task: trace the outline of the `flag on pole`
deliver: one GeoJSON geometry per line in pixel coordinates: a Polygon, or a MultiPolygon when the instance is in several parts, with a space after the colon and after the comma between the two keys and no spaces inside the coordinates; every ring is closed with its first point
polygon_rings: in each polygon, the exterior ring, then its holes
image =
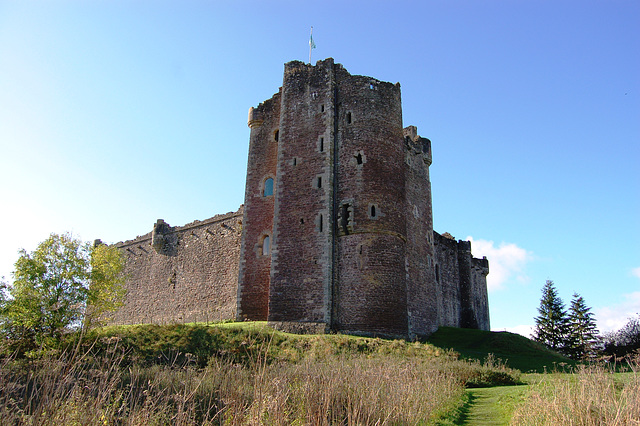
{"type": "Polygon", "coordinates": [[[312,35],[313,29],[313,27],[311,27],[309,43],[309,64],[311,64],[311,55],[312,49],[315,49],[316,47],[315,43],[314,43],[312,35]]]}
{"type": "Polygon", "coordinates": [[[311,49],[315,49],[316,47],[316,46],[313,40],[312,33],[310,35],[309,45],[311,49]]]}

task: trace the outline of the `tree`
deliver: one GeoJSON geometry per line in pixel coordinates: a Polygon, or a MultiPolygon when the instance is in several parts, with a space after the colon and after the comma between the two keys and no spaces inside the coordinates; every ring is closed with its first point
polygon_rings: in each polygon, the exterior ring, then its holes
{"type": "Polygon", "coordinates": [[[594,356],[598,342],[598,332],[593,313],[591,312],[591,308],[587,307],[583,297],[574,292],[569,312],[568,321],[569,319],[569,332],[565,351],[570,358],[575,359],[584,359],[594,356]]]}
{"type": "Polygon", "coordinates": [[[558,351],[563,351],[565,347],[565,342],[568,331],[568,318],[564,303],[558,295],[552,280],[547,280],[542,292],[543,293],[538,311],[540,315],[535,318],[535,327],[533,337],[534,340],[544,344],[551,349],[558,351]]]}
{"type": "Polygon", "coordinates": [[[15,265],[13,286],[5,286],[0,303],[0,325],[6,339],[19,342],[19,346],[25,350],[45,345],[50,341],[58,341],[65,331],[82,326],[88,327],[99,322],[105,313],[118,307],[124,293],[123,289],[124,279],[122,272],[124,268],[124,259],[117,248],[100,245],[94,247],[75,238],[68,234],[51,234],[49,238],[39,244],[31,254],[22,249],[15,265]]]}
{"type": "Polygon", "coordinates": [[[613,355],[620,357],[627,355],[640,350],[640,314],[635,318],[629,318],[627,323],[620,329],[614,332],[607,333],[603,336],[604,346],[604,354],[613,355]]]}

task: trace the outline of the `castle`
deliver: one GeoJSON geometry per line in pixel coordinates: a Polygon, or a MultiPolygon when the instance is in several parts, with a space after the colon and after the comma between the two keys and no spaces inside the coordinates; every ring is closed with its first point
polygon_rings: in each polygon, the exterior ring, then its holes
{"type": "Polygon", "coordinates": [[[370,77],[352,75],[330,58],[311,65],[296,61],[285,64],[283,86],[272,98],[249,110],[250,141],[244,206],[239,211],[174,228],[160,219],[149,234],[118,245],[126,255],[128,280],[125,304],[114,316],[115,323],[205,321],[235,318],[239,320],[265,320],[278,329],[297,332],[323,332],[336,331],[355,334],[412,337],[429,335],[440,326],[490,329],[486,280],[488,260],[472,258],[470,244],[433,231],[429,168],[432,162],[431,141],[418,136],[415,126],[403,128],[400,85],[379,81],[370,77]]]}

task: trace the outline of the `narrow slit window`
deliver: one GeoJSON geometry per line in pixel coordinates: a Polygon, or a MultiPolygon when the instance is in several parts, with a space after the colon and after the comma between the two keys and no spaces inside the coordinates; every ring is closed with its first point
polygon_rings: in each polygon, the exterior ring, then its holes
{"type": "Polygon", "coordinates": [[[370,214],[372,218],[375,218],[376,216],[376,206],[374,205],[372,205],[370,209],[370,214]]]}
{"type": "Polygon", "coordinates": [[[270,253],[270,235],[269,237],[268,235],[263,238],[262,251],[262,255],[269,255],[270,253]]]}
{"type": "Polygon", "coordinates": [[[277,129],[274,133],[274,139],[276,142],[279,141],[279,129],[277,129]]]}
{"type": "Polygon", "coordinates": [[[347,115],[347,124],[351,124],[352,122],[352,116],[351,112],[348,112],[347,115]]]}
{"type": "Polygon", "coordinates": [[[361,153],[358,153],[356,156],[356,161],[358,165],[362,165],[363,163],[363,158],[361,153]]]}
{"type": "Polygon", "coordinates": [[[319,143],[319,151],[322,152],[324,151],[324,137],[321,137],[319,143]]]}
{"type": "Polygon", "coordinates": [[[273,194],[273,179],[271,178],[267,178],[264,183],[264,187],[263,196],[272,196],[273,194]]]}
{"type": "Polygon", "coordinates": [[[325,105],[323,104],[321,104],[320,109],[321,112],[324,112],[325,110],[325,105]]]}
{"type": "Polygon", "coordinates": [[[317,188],[322,188],[322,177],[318,177],[317,180],[317,188]]]}
{"type": "Polygon", "coordinates": [[[323,232],[323,214],[319,215],[319,221],[318,226],[319,232],[323,232]]]}

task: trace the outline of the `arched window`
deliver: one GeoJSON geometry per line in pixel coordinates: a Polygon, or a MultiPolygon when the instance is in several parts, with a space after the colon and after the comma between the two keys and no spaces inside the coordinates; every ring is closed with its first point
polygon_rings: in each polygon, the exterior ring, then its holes
{"type": "Polygon", "coordinates": [[[267,236],[264,236],[262,244],[262,254],[265,255],[269,255],[270,253],[270,236],[266,235],[267,236]]]}
{"type": "Polygon", "coordinates": [[[267,178],[264,182],[264,187],[263,196],[269,196],[273,195],[273,189],[274,183],[272,178],[267,178]]]}

